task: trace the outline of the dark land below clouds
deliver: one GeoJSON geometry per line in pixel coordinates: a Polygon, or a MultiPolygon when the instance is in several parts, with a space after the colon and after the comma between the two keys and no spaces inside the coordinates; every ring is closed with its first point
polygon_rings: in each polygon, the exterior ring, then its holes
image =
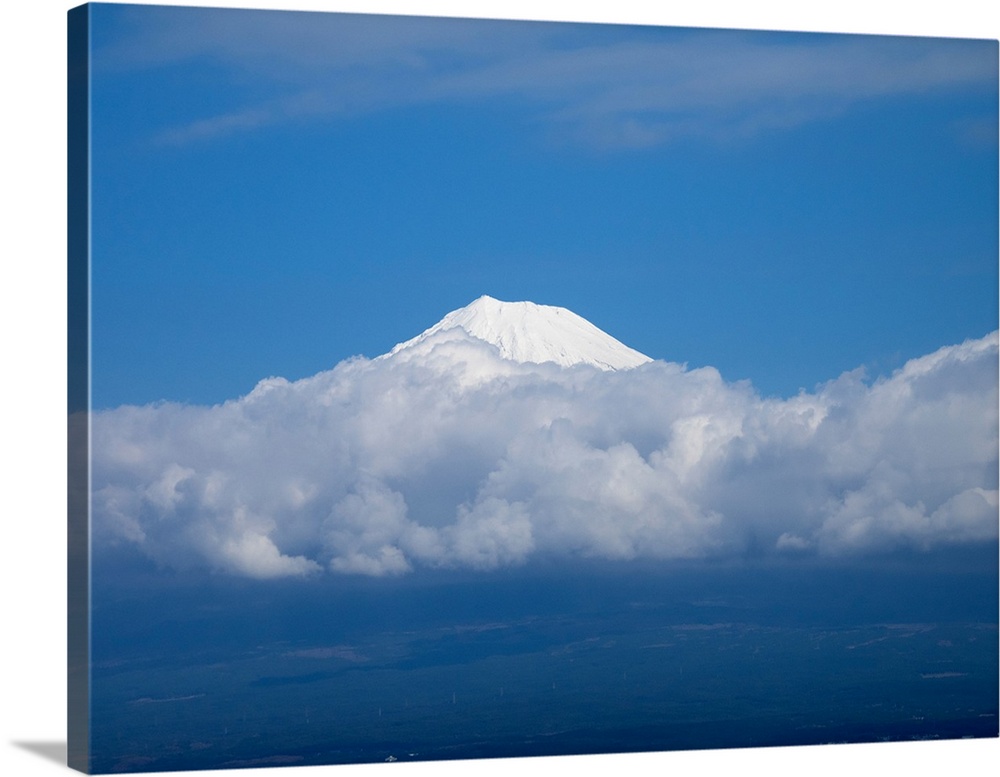
{"type": "Polygon", "coordinates": [[[844,561],[748,561],[727,564],[630,562],[545,563],[489,573],[442,571],[379,579],[334,576],[302,581],[249,581],[209,575],[177,575],[99,558],[93,596],[92,769],[97,772],[184,770],[227,767],[572,754],[998,736],[998,548],[993,544],[970,549],[844,561]]]}

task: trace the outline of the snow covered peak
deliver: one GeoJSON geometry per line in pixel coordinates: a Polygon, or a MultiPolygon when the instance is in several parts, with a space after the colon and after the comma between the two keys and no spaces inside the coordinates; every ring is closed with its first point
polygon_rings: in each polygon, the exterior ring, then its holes
{"type": "Polygon", "coordinates": [[[448,313],[442,320],[416,337],[395,346],[388,356],[426,344],[445,333],[461,330],[467,335],[495,346],[503,358],[517,363],[538,363],[553,362],[562,366],[589,364],[604,370],[628,369],[649,362],[650,358],[626,346],[568,309],[529,302],[504,302],[484,295],[465,307],[448,313]]]}

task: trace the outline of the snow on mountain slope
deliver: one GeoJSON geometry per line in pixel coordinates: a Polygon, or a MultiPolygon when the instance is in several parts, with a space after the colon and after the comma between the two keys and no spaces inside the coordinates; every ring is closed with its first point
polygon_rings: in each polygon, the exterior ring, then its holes
{"type": "Polygon", "coordinates": [[[440,321],[416,337],[395,346],[386,357],[432,345],[443,337],[462,333],[495,346],[503,358],[518,363],[540,363],[553,362],[562,366],[588,364],[607,371],[632,368],[651,361],[649,357],[628,347],[568,309],[529,302],[504,302],[484,295],[465,307],[451,312],[440,321]]]}

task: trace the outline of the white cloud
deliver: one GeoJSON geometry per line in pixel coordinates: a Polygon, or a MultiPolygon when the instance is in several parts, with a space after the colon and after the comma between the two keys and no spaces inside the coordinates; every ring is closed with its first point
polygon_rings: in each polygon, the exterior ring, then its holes
{"type": "Polygon", "coordinates": [[[533,530],[531,518],[524,504],[517,502],[512,504],[503,499],[488,496],[470,509],[464,505],[459,506],[457,522],[446,530],[454,563],[481,569],[488,569],[523,562],[534,548],[533,530]]]}
{"type": "Polygon", "coordinates": [[[210,61],[222,68],[233,86],[249,81],[270,86],[266,99],[257,94],[219,114],[177,119],[182,124],[163,130],[160,141],[184,143],[311,117],[350,117],[404,105],[511,98],[520,102],[529,121],[541,120],[558,134],[589,144],[608,147],[656,145],[686,136],[732,139],[836,116],[855,103],[879,97],[920,94],[976,84],[996,88],[995,56],[988,42],[877,36],[811,36],[558,24],[326,14],[288,14],[200,9],[194,22],[185,9],[144,9],[120,14],[114,42],[97,49],[99,73],[169,66],[186,62],[210,61]]]}
{"type": "Polygon", "coordinates": [[[253,530],[240,527],[221,540],[214,542],[208,552],[212,554],[218,553],[217,559],[225,570],[255,578],[272,578],[305,575],[320,571],[318,563],[300,556],[291,557],[281,553],[270,538],[253,530]]]}
{"type": "Polygon", "coordinates": [[[210,408],[168,404],[121,408],[95,414],[93,440],[95,543],[134,547],[161,564],[180,568],[200,566],[256,577],[344,574],[393,575],[424,567],[494,568],[524,563],[535,555],[616,559],[712,557],[743,553],[751,544],[779,552],[847,554],[993,540],[997,537],[997,333],[911,361],[893,375],[868,386],[856,372],[788,400],[761,399],[747,383],[726,384],[716,371],[655,362],[627,372],[503,362],[491,345],[448,338],[420,358],[354,359],[306,380],[266,379],[245,397],[210,408]]]}

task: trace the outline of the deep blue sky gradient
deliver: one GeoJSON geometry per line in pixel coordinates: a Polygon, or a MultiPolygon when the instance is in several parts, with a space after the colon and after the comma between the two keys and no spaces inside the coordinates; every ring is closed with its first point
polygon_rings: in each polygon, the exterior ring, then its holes
{"type": "MultiPolygon", "coordinates": [[[[465,99],[387,99],[370,106],[358,85],[406,91],[392,80],[413,75],[383,60],[334,67],[276,57],[262,65],[237,47],[192,44],[189,52],[161,29],[192,29],[220,11],[94,6],[93,163],[93,402],[96,408],[163,399],[212,404],[250,392],[255,382],[277,374],[294,380],[331,367],[356,353],[373,358],[483,294],[569,307],[630,346],[658,359],[716,366],[727,380],[749,379],[762,394],[786,396],[864,366],[871,377],[889,373],[908,359],[997,328],[997,78],[996,41],[939,41],[945,56],[972,56],[993,66],[959,83],[844,100],[818,89],[815,96],[774,96],[776,127],[748,118],[750,130],[727,132],[712,100],[678,109],[694,130],[644,145],[601,140],[594,128],[553,119],[562,105],[556,96],[480,91],[465,99]],[[339,78],[361,94],[348,109],[290,112],[282,119],[253,122],[292,94],[320,94],[339,78]],[[200,137],[177,130],[221,114],[248,116],[243,127],[200,137]]],[[[688,44],[688,53],[736,40],[728,32],[516,23],[503,25],[507,62],[517,64],[519,40],[533,51],[620,42],[688,44]]],[[[762,48],[844,46],[845,57],[895,44],[887,38],[755,33],[748,39],[762,48]]],[[[422,65],[447,77],[464,74],[464,49],[422,65]]],[[[315,21],[311,14],[284,14],[290,27],[315,21]]],[[[735,105],[727,115],[731,131],[745,108],[735,105]]]]}

